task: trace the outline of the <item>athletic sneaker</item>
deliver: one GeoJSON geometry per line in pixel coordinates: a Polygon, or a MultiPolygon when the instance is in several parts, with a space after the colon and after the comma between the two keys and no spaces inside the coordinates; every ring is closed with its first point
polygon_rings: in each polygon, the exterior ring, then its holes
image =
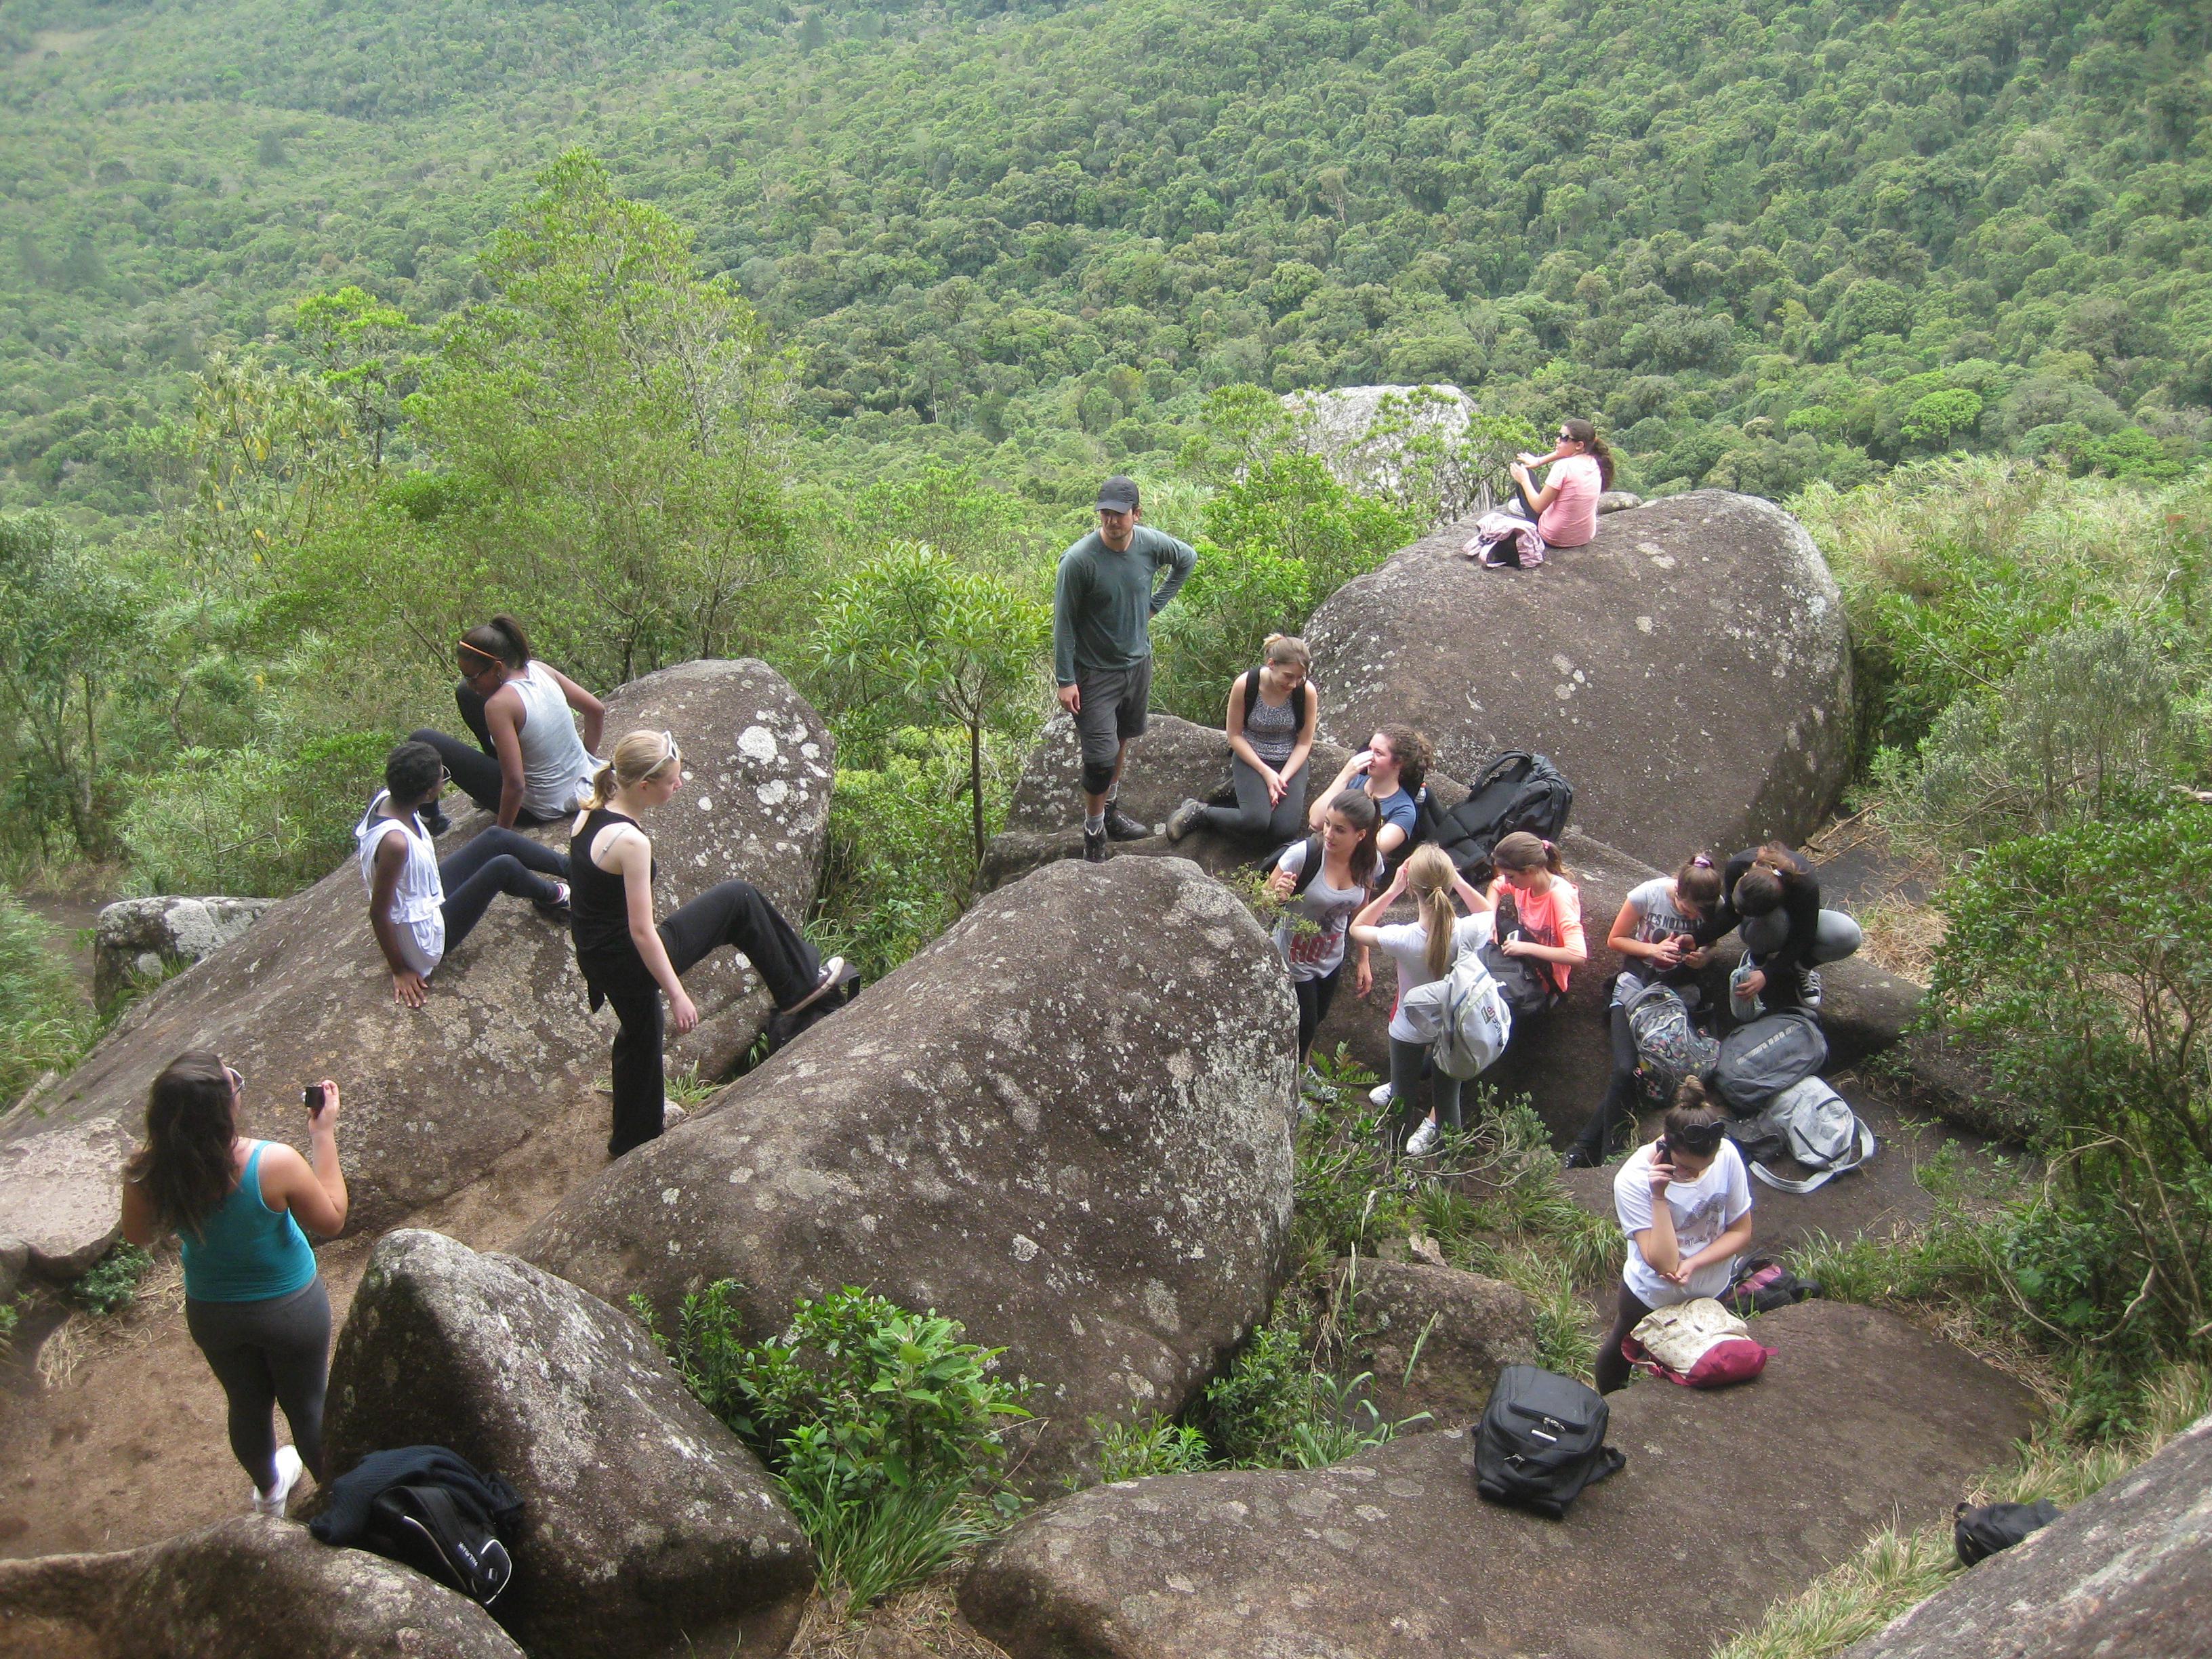
{"type": "Polygon", "coordinates": [[[1822,1000],[1822,984],[1819,969],[1808,968],[1802,972],[1802,1006],[1817,1012],[1820,1007],[1822,1000]]]}
{"type": "Polygon", "coordinates": [[[1103,829],[1095,832],[1085,828],[1083,836],[1083,855],[1085,861],[1094,864],[1103,864],[1108,860],[1109,854],[1109,835],[1103,829]]]}
{"type": "Polygon", "coordinates": [[[1562,1169],[1568,1170],[1597,1167],[1596,1161],[1578,1146],[1570,1150],[1563,1158],[1562,1169]]]}
{"type": "Polygon", "coordinates": [[[1128,841],[1146,838],[1152,833],[1149,826],[1133,818],[1121,810],[1116,803],[1109,802],[1104,817],[1106,835],[1115,841],[1128,841]]]}
{"type": "Polygon", "coordinates": [[[1386,1108],[1391,1103],[1393,1097],[1392,1085],[1387,1079],[1370,1089],[1368,1095],[1370,1103],[1378,1108],[1386,1108]]]}
{"type": "Polygon", "coordinates": [[[276,1483],[266,1493],[256,1492],[250,1513],[282,1519],[285,1514],[289,1495],[303,1468],[302,1458],[295,1448],[288,1445],[279,1447],[275,1454],[276,1483]]]}
{"type": "Polygon", "coordinates": [[[555,878],[551,883],[556,890],[555,897],[534,902],[541,913],[562,921],[567,921],[570,915],[571,890],[568,883],[555,878]]]}
{"type": "Polygon", "coordinates": [[[1407,1142],[1404,1150],[1407,1156],[1415,1158],[1425,1156],[1435,1151],[1440,1139],[1438,1126],[1434,1120],[1424,1120],[1407,1142]]]}
{"type": "Polygon", "coordinates": [[[1170,816],[1166,823],[1165,833],[1170,842],[1178,842],[1202,822],[1206,803],[1194,798],[1185,799],[1170,816]]]}

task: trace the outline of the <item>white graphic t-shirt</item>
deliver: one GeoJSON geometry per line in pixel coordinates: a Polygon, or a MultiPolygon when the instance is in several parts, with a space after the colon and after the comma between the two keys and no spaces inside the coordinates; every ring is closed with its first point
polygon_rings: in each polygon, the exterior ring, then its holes
{"type": "MultiPolygon", "coordinates": [[[[1621,1165],[1613,1183],[1617,1217],[1630,1243],[1622,1278],[1632,1294],[1653,1309],[1699,1297],[1721,1296],[1730,1281],[1734,1262],[1722,1260],[1702,1267],[1680,1286],[1659,1276],[1644,1261],[1635,1243],[1635,1234],[1651,1226],[1654,1218],[1650,1175],[1656,1142],[1641,1147],[1621,1165]]],[[[1747,1170],[1734,1142],[1723,1139],[1717,1155],[1696,1181],[1670,1182],[1665,1194],[1681,1258],[1686,1260],[1709,1245],[1753,1206],[1747,1170]]]]}

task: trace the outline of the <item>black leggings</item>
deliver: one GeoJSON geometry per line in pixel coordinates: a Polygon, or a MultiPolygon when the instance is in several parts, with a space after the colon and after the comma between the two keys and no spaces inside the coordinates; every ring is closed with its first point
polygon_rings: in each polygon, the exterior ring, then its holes
{"type": "MultiPolygon", "coordinates": [[[[463,721],[476,738],[474,745],[434,729],[421,729],[410,733],[410,741],[424,743],[435,749],[455,785],[481,809],[495,813],[500,808],[502,789],[500,767],[485,713],[486,699],[464,683],[456,686],[455,699],[463,721]]],[[[542,817],[526,809],[518,813],[518,823],[539,824],[558,821],[557,817],[542,817]]]]}
{"type": "Polygon", "coordinates": [[[1635,1074],[1638,1059],[1626,1009],[1616,1004],[1609,1009],[1613,1069],[1606,1094],[1580,1133],[1574,1147],[1594,1165],[1602,1164],[1610,1139],[1620,1124],[1634,1125],[1639,1085],[1635,1074]]]}
{"type": "MultiPolygon", "coordinates": [[[[780,1009],[788,1009],[809,996],[820,981],[819,955],[756,888],[742,879],[732,879],[701,894],[668,915],[657,928],[673,969],[679,977],[714,950],[726,944],[746,956],[780,1009]]],[[[641,984],[609,991],[607,997],[621,1024],[611,1050],[613,1115],[610,1154],[617,1157],[661,1134],[665,1106],[664,1012],[661,991],[647,976],[641,984]]]]}
{"type": "Polygon", "coordinates": [[[1632,1368],[1621,1352],[1623,1343],[1640,1322],[1654,1310],[1633,1294],[1624,1282],[1620,1288],[1617,1316],[1613,1330],[1601,1344],[1594,1365],[1596,1389],[1602,1395],[1616,1391],[1626,1384],[1632,1368]]]}
{"type": "Polygon", "coordinates": [[[321,1434],[332,1317],[325,1286],[319,1273],[307,1285],[286,1296],[242,1303],[186,1299],[187,1328],[227,1395],[228,1440],[234,1455],[262,1493],[276,1480],[273,1408],[281,1405],[303,1463],[320,1484],[326,1478],[321,1434]]]}
{"type": "Polygon", "coordinates": [[[494,827],[484,830],[439,864],[440,878],[447,895],[443,908],[447,954],[454,951],[479,921],[494,897],[502,894],[549,904],[559,896],[551,877],[565,880],[570,873],[569,857],[514,830],[494,827]]]}
{"type": "Polygon", "coordinates": [[[1300,1064],[1306,1063],[1318,1027],[1325,1021],[1334,996],[1342,969],[1341,962],[1338,968],[1316,979],[1293,979],[1292,985],[1297,1009],[1297,1048],[1300,1064]]]}
{"type": "Polygon", "coordinates": [[[1302,836],[1305,819],[1307,779],[1304,767],[1290,779],[1281,802],[1270,805],[1266,783],[1258,772],[1239,757],[1232,757],[1232,774],[1237,804],[1235,807],[1206,806],[1202,820],[1215,831],[1253,841],[1265,840],[1279,846],[1302,836]]]}
{"type": "Polygon", "coordinates": [[[1423,1103],[1420,1084],[1424,1066],[1431,1050],[1429,1043],[1401,1041],[1394,1036],[1389,1039],[1390,1080],[1393,1103],[1400,1109],[1394,1136],[1395,1146],[1401,1148],[1433,1108],[1440,1128],[1456,1131],[1463,1127],[1462,1112],[1462,1080],[1448,1075],[1441,1067],[1431,1066],[1426,1105],[1423,1103]]]}

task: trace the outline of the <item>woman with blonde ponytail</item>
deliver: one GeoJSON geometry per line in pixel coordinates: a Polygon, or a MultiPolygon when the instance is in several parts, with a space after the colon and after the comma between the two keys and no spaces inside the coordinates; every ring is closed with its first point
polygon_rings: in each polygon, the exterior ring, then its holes
{"type": "Polygon", "coordinates": [[[1413,1156],[1422,1156],[1436,1147],[1442,1130],[1462,1128],[1461,1080],[1431,1066],[1427,1112],[1422,1113],[1419,1085],[1430,1046],[1416,1034],[1403,1012],[1407,993],[1447,976],[1462,951],[1475,948],[1492,935],[1492,901],[1465,881],[1447,854],[1435,845],[1422,845],[1401,865],[1391,884],[1354,919],[1350,932],[1354,943],[1383,951],[1397,964],[1397,998],[1389,1030],[1391,1076],[1387,1099],[1400,1108],[1390,1140],[1413,1156]],[[1380,921],[1400,896],[1410,893],[1417,902],[1417,921],[1382,927],[1380,921]],[[1453,908],[1455,895],[1470,913],[1462,919],[1453,908]]]}
{"type": "Polygon", "coordinates": [[[572,911],[575,950],[594,1012],[603,1001],[612,1004],[621,1027],[612,1046],[613,1128],[608,1152],[615,1158],[659,1135],[672,1115],[665,1097],[662,998],[665,994],[678,1034],[692,1030],[700,1018],[680,975],[722,945],[734,947],[748,959],[774,998],[789,1035],[796,1035],[797,1017],[817,1016],[850,999],[857,977],[840,957],[825,963],[767,898],[745,880],[729,879],[692,899],[655,925],[653,848],[639,821],[678,793],[684,781],[680,750],[672,732],[633,731],[617,742],[611,760],[598,768],[571,834],[572,911]]]}

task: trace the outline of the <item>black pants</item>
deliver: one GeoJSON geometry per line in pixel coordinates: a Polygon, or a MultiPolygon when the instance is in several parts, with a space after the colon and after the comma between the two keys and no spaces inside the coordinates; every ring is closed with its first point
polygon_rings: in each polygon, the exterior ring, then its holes
{"type": "Polygon", "coordinates": [[[261,1492],[274,1486],[276,1443],[272,1411],[282,1407],[304,1466],[320,1483],[327,1477],[322,1447],[322,1428],[331,1332],[331,1315],[326,1288],[319,1274],[306,1286],[283,1297],[235,1303],[186,1298],[187,1329],[226,1393],[228,1440],[235,1457],[261,1492]]]}
{"type": "Polygon", "coordinates": [[[1420,1086],[1425,1065],[1431,1053],[1431,1044],[1389,1038],[1391,1099],[1399,1112],[1394,1135],[1395,1146],[1401,1148],[1433,1108],[1441,1129],[1457,1131],[1463,1127],[1462,1107],[1462,1080],[1449,1075],[1439,1067],[1429,1066],[1430,1086],[1425,1092],[1420,1086]]]}
{"type": "MultiPolygon", "coordinates": [[[[742,879],[732,879],[698,896],[665,918],[658,930],[674,970],[680,976],[720,946],[729,945],[748,957],[780,1009],[787,1009],[808,997],[820,980],[821,966],[817,953],[756,888],[742,879]]],[[[617,1157],[661,1134],[665,1102],[664,1010],[660,988],[649,979],[607,993],[621,1026],[611,1049],[613,1119],[609,1152],[617,1157]]]]}
{"type": "Polygon", "coordinates": [[[1535,500],[1522,480],[1516,477],[1511,480],[1516,496],[1525,515],[1532,521],[1540,518],[1540,512],[1535,503],[1535,500]]]}
{"type": "Polygon", "coordinates": [[[1621,1352],[1622,1344],[1652,1309],[1637,1297],[1624,1284],[1620,1286],[1617,1317],[1612,1331],[1601,1344],[1594,1365],[1595,1387],[1601,1395],[1616,1391],[1626,1384],[1632,1367],[1621,1352]]]}
{"type": "Polygon", "coordinates": [[[509,829],[488,827],[440,863],[440,878],[447,895],[443,910],[447,952],[453,952],[479,921],[494,897],[502,894],[548,904],[559,896],[551,877],[566,881],[570,872],[568,856],[509,829]]]}
{"type": "Polygon", "coordinates": [[[1291,778],[1281,802],[1271,805],[1265,781],[1258,772],[1238,757],[1232,757],[1232,775],[1237,805],[1234,807],[1207,805],[1202,817],[1207,826],[1218,832],[1279,846],[1302,836],[1305,822],[1307,775],[1304,767],[1291,778]]]}
{"type": "MultiPolygon", "coordinates": [[[[475,738],[474,745],[434,729],[421,729],[410,733],[410,741],[425,743],[435,749],[455,785],[479,807],[496,814],[501,799],[501,775],[485,712],[487,700],[465,683],[457,685],[454,696],[463,721],[475,738]]],[[[525,810],[517,814],[519,823],[539,824],[557,821],[525,810]]]]}
{"type": "Polygon", "coordinates": [[[1633,1037],[1625,1008],[1616,1005],[1609,1009],[1613,1069],[1607,1092],[1579,1134],[1574,1148],[1584,1155],[1592,1165],[1602,1164],[1609,1143],[1619,1125],[1634,1125],[1639,1085],[1635,1076],[1638,1060],[1633,1037]]]}
{"type": "Polygon", "coordinates": [[[1342,969],[1341,962],[1336,969],[1319,978],[1292,980],[1297,1010],[1297,1048],[1300,1064],[1306,1063],[1318,1027],[1325,1021],[1334,996],[1342,969]]]}

